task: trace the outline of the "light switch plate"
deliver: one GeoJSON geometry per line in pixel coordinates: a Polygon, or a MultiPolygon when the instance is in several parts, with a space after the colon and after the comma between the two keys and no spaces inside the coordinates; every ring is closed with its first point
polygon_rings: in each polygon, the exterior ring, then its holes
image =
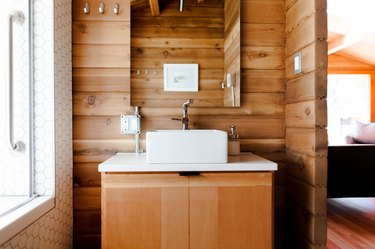
{"type": "Polygon", "coordinates": [[[302,72],[302,53],[300,52],[296,52],[298,53],[294,54],[294,74],[298,74],[302,72]]]}
{"type": "Polygon", "coordinates": [[[137,115],[121,115],[121,134],[140,134],[141,128],[140,117],[137,115]]]}

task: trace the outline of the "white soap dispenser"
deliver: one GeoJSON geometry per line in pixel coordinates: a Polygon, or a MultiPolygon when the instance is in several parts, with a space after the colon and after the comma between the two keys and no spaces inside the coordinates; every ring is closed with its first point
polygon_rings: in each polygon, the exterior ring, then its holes
{"type": "Polygon", "coordinates": [[[228,136],[228,155],[231,156],[240,155],[240,141],[239,134],[236,134],[235,131],[235,127],[234,125],[230,125],[230,132],[228,136]]]}

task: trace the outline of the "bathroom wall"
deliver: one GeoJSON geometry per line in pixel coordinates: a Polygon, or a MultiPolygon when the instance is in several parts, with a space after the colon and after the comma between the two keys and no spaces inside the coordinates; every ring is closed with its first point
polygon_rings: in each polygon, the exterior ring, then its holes
{"type": "Polygon", "coordinates": [[[35,111],[36,116],[35,121],[36,128],[40,131],[35,130],[36,148],[37,152],[35,156],[36,168],[39,183],[36,187],[36,192],[48,195],[55,193],[55,207],[45,215],[0,247],[1,249],[20,248],[60,248],[72,248],[72,137],[71,70],[71,0],[50,1],[34,0],[34,46],[36,50],[34,57],[35,63],[34,68],[35,92],[34,97],[36,102],[35,111]],[[44,105],[38,107],[38,103],[44,105]],[[55,183],[55,188],[51,188],[55,183]]]}
{"type": "MultiPolygon", "coordinates": [[[[94,12],[73,24],[73,45],[77,50],[73,49],[73,96],[74,204],[74,246],[81,248],[100,248],[100,219],[101,199],[100,176],[97,165],[117,152],[134,151],[134,136],[120,134],[120,114],[133,112],[129,99],[130,75],[125,62],[127,41],[122,35],[127,32],[128,24],[123,20],[118,20],[109,12],[101,16],[94,12]],[[103,52],[102,59],[89,52],[91,47],[103,52]],[[85,39],[90,35],[96,34],[94,40],[85,39]],[[89,19],[100,18],[97,22],[89,19]],[[112,53],[118,48],[119,53],[112,53]],[[120,55],[124,59],[117,59],[120,55]],[[86,65],[81,63],[86,60],[86,65]]],[[[280,163],[275,179],[275,232],[276,248],[280,248],[284,240],[284,220],[285,166],[284,162],[285,152],[285,114],[284,110],[285,88],[285,64],[284,45],[285,33],[284,8],[285,2],[276,0],[265,1],[253,0],[241,0],[241,108],[198,108],[191,104],[190,115],[191,128],[209,128],[227,130],[231,124],[235,125],[241,137],[241,150],[253,152],[280,163]]],[[[178,105],[170,106],[149,105],[140,109],[142,117],[142,148],[145,144],[144,135],[148,129],[180,129],[181,123],[171,120],[171,117],[180,117],[182,111],[178,105]]],[[[82,13],[83,0],[73,1],[73,13],[82,13]]],[[[165,49],[156,44],[159,49],[151,56],[163,57],[165,49]]],[[[144,79],[144,83],[150,93],[154,92],[151,80],[144,79]]],[[[131,66],[132,83],[136,76],[137,69],[143,65],[131,66]]],[[[104,0],[105,6],[113,6],[114,0],[104,0]]],[[[146,8],[143,12],[152,21],[150,10],[146,8]]],[[[158,63],[158,59],[150,58],[147,63],[158,63]]],[[[147,41],[147,34],[152,35],[152,28],[142,38],[147,41]]],[[[202,11],[198,6],[190,12],[202,11]]],[[[128,6],[122,0],[119,6],[128,6]]],[[[87,1],[95,5],[98,1],[87,1]]],[[[165,12],[161,8],[161,18],[165,12]]]]}
{"type": "Polygon", "coordinates": [[[286,43],[285,47],[286,65],[286,101],[285,110],[287,161],[286,196],[287,248],[326,248],[327,234],[326,221],[327,151],[327,105],[326,101],[327,91],[327,25],[326,0],[286,0],[286,43]],[[302,53],[302,73],[294,74],[294,55],[297,51],[302,53]]]}

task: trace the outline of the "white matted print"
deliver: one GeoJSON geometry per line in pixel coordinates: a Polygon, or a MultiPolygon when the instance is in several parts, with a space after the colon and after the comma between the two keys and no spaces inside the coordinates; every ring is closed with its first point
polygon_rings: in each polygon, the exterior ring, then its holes
{"type": "Polygon", "coordinates": [[[194,92],[198,92],[198,64],[164,64],[164,91],[175,91],[194,92]]]}

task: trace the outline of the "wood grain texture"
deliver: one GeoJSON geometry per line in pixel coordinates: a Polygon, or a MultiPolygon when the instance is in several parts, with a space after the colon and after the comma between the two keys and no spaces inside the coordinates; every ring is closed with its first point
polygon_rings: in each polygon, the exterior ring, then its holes
{"type": "Polygon", "coordinates": [[[375,245],[375,232],[374,228],[375,216],[375,202],[374,198],[340,198],[336,199],[329,199],[327,204],[328,238],[327,249],[346,248],[373,248],[375,245]]]}
{"type": "Polygon", "coordinates": [[[188,230],[188,217],[188,178],[180,177],[177,173],[153,174],[110,174],[102,173],[102,193],[104,198],[102,200],[103,207],[102,212],[102,248],[153,248],[188,248],[188,230]]]}
{"type": "Polygon", "coordinates": [[[118,173],[110,174],[102,173],[103,233],[102,244],[104,248],[198,248],[213,249],[218,247],[227,249],[234,248],[273,248],[273,206],[272,195],[273,173],[269,172],[249,173],[204,173],[198,176],[182,177],[175,173],[147,174],[124,174],[118,173]]]}
{"type": "Polygon", "coordinates": [[[288,203],[288,208],[289,208],[288,212],[290,212],[294,215],[288,215],[291,217],[290,224],[298,230],[303,231],[307,235],[307,239],[313,243],[311,244],[321,245],[325,243],[327,239],[327,231],[326,227],[327,219],[326,215],[313,215],[307,211],[300,208],[300,206],[297,206],[292,203],[288,203]]]}
{"type": "Polygon", "coordinates": [[[327,94],[327,24],[326,1],[322,0],[285,0],[285,39],[286,99],[285,111],[286,133],[286,154],[287,168],[286,187],[287,239],[287,248],[324,248],[327,240],[326,231],[326,206],[325,201],[327,194],[326,188],[327,174],[327,136],[326,132],[327,116],[326,98],[327,94]],[[302,73],[294,74],[294,55],[297,51],[302,53],[302,73]]]}
{"type": "MultiPolygon", "coordinates": [[[[286,193],[288,205],[292,205],[294,202],[300,209],[308,211],[310,214],[317,215],[326,216],[326,207],[327,191],[326,187],[322,186],[314,187],[304,182],[297,179],[292,176],[287,176],[286,189],[287,187],[287,193],[286,193]]],[[[300,231],[307,234],[308,231],[302,230],[300,231]]],[[[324,229],[324,225],[323,227],[317,228],[318,229],[324,229]]],[[[326,238],[327,237],[319,238],[323,240],[326,238]]]]}
{"type": "Polygon", "coordinates": [[[313,157],[303,154],[289,151],[285,154],[288,161],[289,161],[287,170],[288,174],[310,185],[315,186],[327,186],[327,158],[323,157],[313,157]]]}
{"type": "Polygon", "coordinates": [[[286,128],[286,144],[287,150],[294,152],[305,154],[309,156],[315,157],[319,156],[326,157],[327,155],[327,132],[325,128],[286,128]]]}
{"type": "Polygon", "coordinates": [[[219,173],[208,173],[195,177],[191,177],[190,184],[190,248],[205,248],[210,249],[219,248],[273,248],[272,221],[273,217],[272,204],[272,173],[231,173],[227,174],[219,173]]]}
{"type": "MultiPolygon", "coordinates": [[[[124,113],[128,114],[133,113],[133,109],[125,99],[132,90],[155,88],[159,90],[163,89],[162,63],[200,63],[200,89],[205,91],[218,90],[224,77],[223,63],[217,60],[217,54],[224,51],[224,31],[217,31],[219,27],[224,27],[224,20],[216,17],[223,14],[223,8],[216,8],[221,0],[207,0],[198,4],[196,0],[185,0],[185,7],[182,13],[178,13],[178,1],[170,1],[170,8],[161,8],[160,16],[152,18],[148,3],[132,7],[131,35],[130,43],[141,50],[128,49],[129,53],[122,53],[121,47],[128,44],[127,38],[122,34],[117,37],[114,30],[127,32],[127,24],[130,20],[130,13],[117,16],[113,14],[112,9],[108,7],[106,14],[101,15],[97,13],[98,0],[92,3],[92,15],[83,15],[82,8],[84,1],[80,0],[72,2],[73,14],[73,58],[73,111],[74,135],[73,133],[74,161],[75,206],[74,213],[82,223],[74,228],[74,243],[83,247],[85,243],[93,248],[100,248],[100,239],[99,228],[86,217],[90,217],[91,212],[100,212],[100,187],[95,166],[118,152],[134,152],[134,136],[119,134],[119,116],[124,113]],[[196,57],[188,61],[185,56],[190,53],[196,57]],[[84,50],[88,48],[101,50],[88,53],[84,50]],[[146,60],[140,50],[153,58],[146,60]],[[127,59],[131,52],[136,52],[131,60],[127,59]],[[201,58],[201,54],[212,56],[209,58],[201,58]],[[192,37],[192,33],[196,33],[199,37],[192,37]],[[99,34],[109,34],[100,38],[99,34]],[[183,50],[171,50],[183,47],[183,50]],[[161,29],[158,25],[166,26],[161,29]],[[175,35],[171,35],[174,29],[175,35]]],[[[211,107],[191,107],[189,111],[192,128],[228,130],[229,125],[235,124],[241,137],[241,151],[252,151],[268,159],[280,162],[285,161],[285,97],[286,77],[284,52],[285,38],[284,1],[273,0],[269,1],[247,0],[241,2],[241,43],[241,55],[246,62],[241,69],[241,106],[237,108],[211,107]]],[[[149,130],[162,129],[180,129],[180,123],[169,120],[173,117],[181,117],[181,101],[176,101],[173,106],[152,106],[140,108],[142,119],[141,147],[145,148],[144,134],[149,130]]],[[[280,173],[275,198],[279,208],[276,224],[276,248],[281,248],[284,236],[284,217],[283,212],[285,191],[284,176],[280,173]]],[[[120,11],[125,11],[125,2],[120,0],[120,11]]],[[[113,4],[105,1],[106,7],[113,4]]]]}

